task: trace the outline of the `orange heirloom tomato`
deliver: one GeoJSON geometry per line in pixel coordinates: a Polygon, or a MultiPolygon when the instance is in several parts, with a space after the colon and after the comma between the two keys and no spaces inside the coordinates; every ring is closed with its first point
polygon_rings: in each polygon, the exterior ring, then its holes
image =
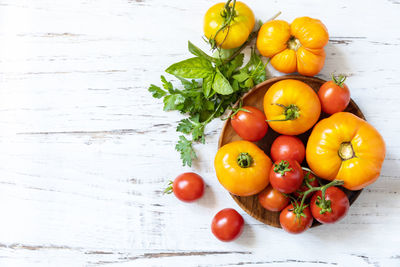
{"type": "Polygon", "coordinates": [[[328,31],[324,25],[320,20],[307,17],[301,17],[295,19],[290,25],[286,21],[278,20],[273,20],[265,23],[260,29],[257,40],[257,48],[263,56],[271,58],[271,65],[277,70],[281,72],[288,73],[297,72],[303,75],[309,76],[313,76],[319,73],[324,66],[325,58],[325,54],[324,47],[327,43],[329,39],[328,31]]]}
{"type": "Polygon", "coordinates": [[[235,141],[225,145],[218,150],[214,162],[216,174],[220,183],[231,193],[240,196],[248,196],[256,194],[263,190],[269,183],[269,174],[272,163],[269,157],[256,145],[248,141],[235,141]]]}
{"type": "Polygon", "coordinates": [[[318,121],[321,110],[321,105],[318,96],[310,86],[300,81],[291,79],[287,79],[275,83],[269,88],[264,97],[264,111],[269,124],[272,129],[279,133],[287,135],[297,135],[303,133],[309,129],[318,121]]]}
{"type": "MultiPolygon", "coordinates": [[[[211,7],[206,13],[204,19],[204,34],[208,40],[215,39],[216,45],[224,49],[231,49],[239,47],[247,40],[255,25],[255,18],[253,12],[247,5],[242,2],[235,2],[235,13],[233,19],[229,22],[229,26],[218,32],[226,20],[229,16],[226,11],[225,7],[225,3],[218,3],[211,7]]],[[[231,2],[229,6],[233,6],[231,2]]]]}
{"type": "Polygon", "coordinates": [[[329,180],[344,180],[344,187],[350,190],[359,190],[369,185],[378,179],[385,156],[385,143],[383,139],[376,129],[364,120],[348,112],[340,112],[334,114],[328,118],[321,120],[314,128],[308,140],[306,151],[306,159],[311,169],[320,177],[329,180]]]}

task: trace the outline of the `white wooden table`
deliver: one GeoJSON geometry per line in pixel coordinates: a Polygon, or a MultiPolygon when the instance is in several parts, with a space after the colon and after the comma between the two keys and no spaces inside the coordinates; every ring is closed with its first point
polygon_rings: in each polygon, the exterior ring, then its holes
{"type": "Polygon", "coordinates": [[[193,168],[183,168],[174,147],[178,134],[174,131],[181,114],[162,112],[162,102],[154,99],[147,91],[149,83],[159,83],[159,77],[169,64],[188,57],[187,39],[206,49],[205,43],[201,40],[203,15],[213,1],[177,0],[173,1],[151,0],[0,0],[0,266],[301,266],[400,266],[400,27],[400,0],[319,1],[303,0],[278,1],[246,0],[259,18],[267,19],[280,10],[284,13],[279,17],[290,21],[299,16],[306,15],[322,19],[330,31],[326,63],[319,77],[328,79],[331,72],[345,73],[350,76],[347,82],[353,98],[359,105],[368,119],[382,134],[387,144],[387,155],[380,179],[365,190],[352,207],[347,217],[338,224],[314,228],[301,235],[289,235],[281,230],[264,225],[244,213],[219,184],[212,168],[222,121],[216,120],[207,128],[207,145],[196,145],[199,158],[193,168]],[[185,171],[194,171],[202,175],[207,184],[205,196],[195,204],[184,204],[172,196],[165,196],[161,193],[167,182],[185,171]],[[235,243],[221,243],[211,234],[210,225],[213,216],[219,209],[233,207],[243,215],[246,223],[243,234],[235,243]]]}

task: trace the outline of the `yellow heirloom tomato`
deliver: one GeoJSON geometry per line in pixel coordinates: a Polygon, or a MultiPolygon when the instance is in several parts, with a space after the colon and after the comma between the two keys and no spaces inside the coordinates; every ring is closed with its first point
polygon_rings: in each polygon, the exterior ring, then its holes
{"type": "Polygon", "coordinates": [[[358,190],[363,188],[377,180],[385,157],[385,143],[382,137],[374,127],[362,119],[348,112],[340,112],[334,114],[328,118],[321,120],[314,128],[308,140],[306,151],[306,157],[309,167],[320,177],[329,180],[340,180],[344,181],[344,187],[350,190],[358,190]]]}
{"type": "Polygon", "coordinates": [[[290,24],[282,20],[273,20],[265,23],[260,29],[257,40],[257,48],[263,56],[271,58],[271,65],[280,72],[289,73],[297,72],[303,75],[309,76],[313,76],[319,73],[324,66],[325,58],[325,54],[324,47],[327,43],[329,39],[328,31],[324,25],[320,20],[307,17],[301,17],[296,19],[290,24]]]}
{"type": "Polygon", "coordinates": [[[256,194],[263,190],[269,183],[269,174],[272,163],[269,157],[258,147],[254,144],[248,141],[235,141],[225,145],[219,149],[215,157],[214,164],[217,177],[220,183],[231,193],[240,196],[248,196],[256,194]]]}
{"type": "Polygon", "coordinates": [[[311,87],[300,81],[291,79],[287,79],[275,83],[269,88],[264,97],[264,111],[269,124],[272,129],[279,133],[289,135],[297,135],[303,133],[308,130],[318,121],[321,110],[321,105],[318,96],[311,87]]]}
{"type": "Polygon", "coordinates": [[[255,18],[253,12],[247,5],[242,2],[235,2],[234,11],[233,8],[233,3],[228,2],[228,6],[224,3],[218,3],[211,7],[206,13],[204,19],[204,34],[210,41],[213,47],[217,46],[226,49],[231,49],[239,47],[247,40],[255,25],[255,18]],[[227,25],[224,29],[223,27],[227,22],[227,25]]]}

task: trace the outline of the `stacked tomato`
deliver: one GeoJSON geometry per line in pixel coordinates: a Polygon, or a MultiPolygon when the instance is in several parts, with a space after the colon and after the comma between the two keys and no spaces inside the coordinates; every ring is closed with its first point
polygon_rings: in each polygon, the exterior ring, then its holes
{"type": "MultiPolygon", "coordinates": [[[[321,223],[335,223],[347,214],[350,201],[340,186],[353,190],[358,190],[374,182],[378,177],[385,154],[385,145],[382,138],[374,128],[363,120],[348,112],[342,112],[347,106],[350,100],[349,90],[344,83],[345,78],[333,76],[333,80],[322,85],[317,94],[310,86],[298,80],[288,79],[274,83],[266,92],[263,102],[264,112],[254,107],[240,105],[231,115],[231,125],[242,140],[229,143],[220,148],[215,157],[215,170],[220,183],[232,194],[240,196],[258,195],[259,203],[267,210],[280,213],[279,219],[282,228],[291,233],[300,233],[308,229],[312,224],[314,219],[321,223]],[[279,134],[274,140],[267,154],[254,143],[264,138],[269,127],[279,134]],[[326,116],[333,115],[318,122],[322,110],[326,116]],[[301,135],[302,139],[308,144],[306,148],[303,142],[297,135],[301,135]]],[[[265,140],[257,143],[264,144],[269,140],[265,140]]]]}

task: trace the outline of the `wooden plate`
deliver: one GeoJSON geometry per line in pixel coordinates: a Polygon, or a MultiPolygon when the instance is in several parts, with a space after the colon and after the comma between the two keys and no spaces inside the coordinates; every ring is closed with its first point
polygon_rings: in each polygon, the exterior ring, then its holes
{"type": "MultiPolygon", "coordinates": [[[[276,77],[265,81],[252,89],[242,97],[243,105],[252,106],[256,107],[261,110],[263,110],[263,99],[266,92],[274,82],[286,79],[295,79],[303,82],[307,84],[317,92],[320,87],[325,81],[319,78],[296,75],[288,75],[286,76],[276,77]]],[[[279,212],[272,212],[265,209],[259,204],[257,196],[242,197],[230,194],[233,198],[243,210],[256,219],[266,224],[276,227],[280,227],[279,218],[279,212]]],[[[229,118],[225,123],[219,141],[219,148],[224,145],[233,141],[241,140],[232,127],[229,118]]],[[[271,144],[279,134],[269,128],[265,137],[261,141],[255,142],[269,157],[271,144]]],[[[352,113],[363,119],[365,119],[364,115],[354,101],[352,99],[345,111],[352,113]]],[[[347,190],[343,188],[343,191],[347,194],[351,205],[357,198],[362,190],[356,191],[347,190]]],[[[311,128],[310,130],[298,136],[303,142],[306,145],[307,140],[311,132],[311,128]]],[[[321,113],[320,120],[329,116],[326,113],[321,113]]],[[[313,227],[320,224],[314,220],[313,227]]],[[[306,160],[302,165],[307,166],[306,160]]]]}

